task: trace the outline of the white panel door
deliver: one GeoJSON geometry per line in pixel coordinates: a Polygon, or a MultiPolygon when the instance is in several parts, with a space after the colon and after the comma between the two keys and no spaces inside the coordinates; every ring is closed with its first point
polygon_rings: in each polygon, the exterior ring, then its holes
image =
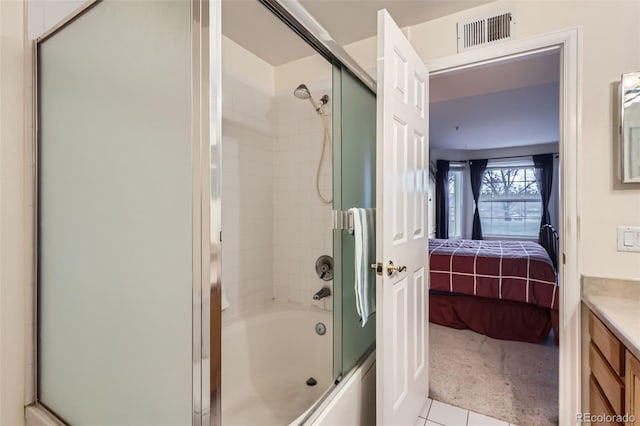
{"type": "Polygon", "coordinates": [[[377,258],[383,265],[382,275],[377,279],[377,341],[376,345],[377,379],[377,425],[412,425],[428,396],[428,261],[427,255],[428,235],[427,205],[428,181],[428,70],[385,9],[378,12],[377,115],[377,258]],[[391,261],[396,269],[391,269],[391,261]]]}

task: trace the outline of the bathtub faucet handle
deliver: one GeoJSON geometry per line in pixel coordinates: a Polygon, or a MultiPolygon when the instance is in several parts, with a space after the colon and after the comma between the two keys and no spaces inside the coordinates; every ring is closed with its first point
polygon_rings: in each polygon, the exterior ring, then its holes
{"type": "Polygon", "coordinates": [[[313,300],[319,300],[323,298],[325,298],[331,295],[331,290],[328,286],[324,286],[317,292],[313,295],[313,300]]]}

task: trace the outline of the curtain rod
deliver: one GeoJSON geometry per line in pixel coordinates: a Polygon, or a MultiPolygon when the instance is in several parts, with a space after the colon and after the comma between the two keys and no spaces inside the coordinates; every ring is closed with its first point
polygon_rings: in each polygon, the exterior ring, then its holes
{"type": "MultiPolygon", "coordinates": [[[[509,156],[499,157],[493,157],[487,159],[489,160],[513,159],[520,158],[533,157],[533,155],[545,155],[543,154],[534,154],[530,155],[509,156]]],[[[455,163],[466,163],[471,161],[473,160],[450,160],[450,162],[455,163]]],[[[549,153],[555,156],[553,157],[555,158],[559,158],[559,153],[549,153]]]]}

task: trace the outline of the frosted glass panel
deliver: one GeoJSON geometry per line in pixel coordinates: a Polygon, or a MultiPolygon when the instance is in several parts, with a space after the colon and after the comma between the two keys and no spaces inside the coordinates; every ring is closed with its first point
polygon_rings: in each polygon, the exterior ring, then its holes
{"type": "MultiPolygon", "coordinates": [[[[340,146],[335,148],[338,155],[339,173],[334,179],[339,177],[337,194],[340,194],[337,209],[343,211],[353,207],[376,208],[376,96],[348,71],[342,67],[339,74],[334,73],[334,88],[338,83],[340,87],[340,128],[333,131],[339,131],[340,146]]],[[[334,357],[339,356],[341,360],[334,359],[334,375],[348,372],[375,342],[375,313],[363,328],[358,314],[356,310],[354,285],[355,279],[355,269],[354,265],[355,249],[354,236],[343,230],[334,232],[334,251],[339,254],[339,276],[334,278],[334,287],[335,303],[341,303],[334,311],[334,321],[341,327],[336,332],[340,341],[334,343],[341,353],[334,352],[334,357]]]]}
{"type": "Polygon", "coordinates": [[[132,1],[104,0],[40,45],[39,64],[40,141],[39,162],[39,400],[71,425],[191,425],[192,397],[192,209],[190,45],[191,18],[190,1],[132,1]]]}

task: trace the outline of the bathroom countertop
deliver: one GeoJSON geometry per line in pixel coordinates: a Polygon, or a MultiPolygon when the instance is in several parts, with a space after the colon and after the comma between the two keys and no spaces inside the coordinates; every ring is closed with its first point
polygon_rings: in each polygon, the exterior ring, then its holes
{"type": "Polygon", "coordinates": [[[594,313],[616,336],[636,358],[640,359],[640,298],[631,297],[596,295],[584,295],[582,300],[594,313]]]}

